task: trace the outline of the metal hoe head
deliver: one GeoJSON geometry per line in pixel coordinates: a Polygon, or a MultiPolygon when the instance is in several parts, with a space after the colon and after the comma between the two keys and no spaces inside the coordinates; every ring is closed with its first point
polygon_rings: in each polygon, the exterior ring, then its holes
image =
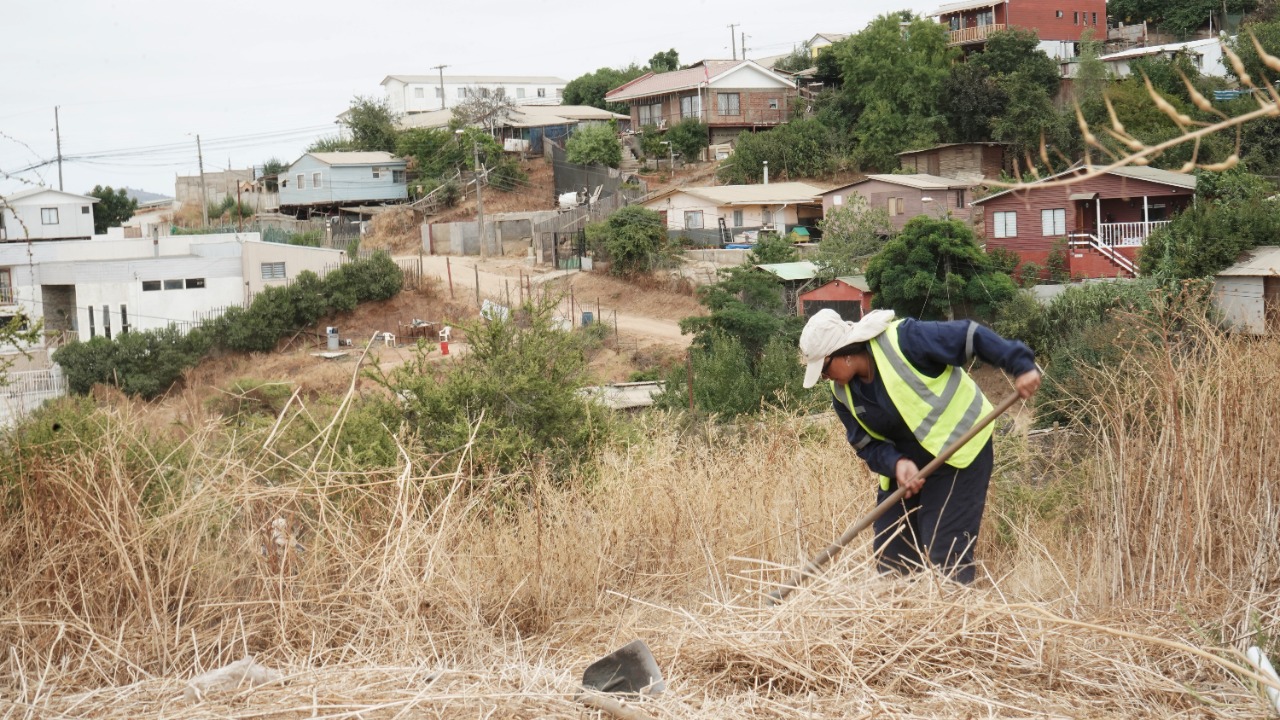
{"type": "Polygon", "coordinates": [[[665,683],[656,661],[646,644],[638,639],[596,661],[585,669],[582,683],[584,687],[607,693],[629,693],[649,695],[657,695],[665,690],[665,683]]]}

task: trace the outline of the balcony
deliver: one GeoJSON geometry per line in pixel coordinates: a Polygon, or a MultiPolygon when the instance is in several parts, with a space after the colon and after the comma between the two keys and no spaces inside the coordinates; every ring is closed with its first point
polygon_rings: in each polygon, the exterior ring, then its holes
{"type": "Polygon", "coordinates": [[[13,289],[7,286],[0,286],[0,305],[12,305],[15,303],[13,289]]]}
{"type": "Polygon", "coordinates": [[[987,24],[950,31],[948,45],[965,45],[985,42],[990,35],[1007,29],[1005,24],[987,24]]]}

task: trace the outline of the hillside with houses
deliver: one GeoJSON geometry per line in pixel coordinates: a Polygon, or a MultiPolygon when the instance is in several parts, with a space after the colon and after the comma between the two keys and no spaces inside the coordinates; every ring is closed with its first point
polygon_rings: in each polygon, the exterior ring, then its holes
{"type": "Polygon", "coordinates": [[[956,717],[1257,718],[1280,714],[1280,455],[1269,433],[1280,412],[1280,180],[1279,10],[1270,3],[967,1],[884,13],[854,28],[817,15],[809,39],[767,56],[730,25],[729,57],[682,57],[675,46],[633,63],[607,44],[581,43],[596,70],[562,79],[525,56],[505,74],[473,74],[444,64],[389,68],[318,124],[304,152],[240,167],[200,157],[199,175],[175,174],[171,199],[102,183],[82,193],[25,178],[0,206],[0,645],[0,707],[16,717],[956,717]],[[970,514],[973,530],[948,528],[959,508],[970,514]]]}

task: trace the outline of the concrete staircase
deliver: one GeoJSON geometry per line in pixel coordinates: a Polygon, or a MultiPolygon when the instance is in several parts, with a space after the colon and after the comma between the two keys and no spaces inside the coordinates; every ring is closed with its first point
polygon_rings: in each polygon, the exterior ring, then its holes
{"type": "Polygon", "coordinates": [[[636,148],[633,146],[634,138],[627,138],[625,139],[620,139],[622,150],[622,160],[619,166],[619,170],[625,174],[634,174],[639,172],[641,165],[636,148]],[[626,140],[633,140],[630,143],[626,140]]]}

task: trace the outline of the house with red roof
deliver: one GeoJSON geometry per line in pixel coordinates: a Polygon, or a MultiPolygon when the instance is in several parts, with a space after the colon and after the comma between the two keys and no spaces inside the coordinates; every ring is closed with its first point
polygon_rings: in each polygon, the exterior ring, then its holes
{"type": "Polygon", "coordinates": [[[1017,253],[1023,262],[1045,266],[1050,254],[1060,248],[1065,251],[1068,271],[1075,278],[1136,277],[1138,255],[1151,233],[1169,223],[1172,217],[1192,204],[1196,187],[1195,176],[1149,167],[1132,166],[1117,168],[1092,176],[1079,166],[1029,185],[1001,192],[973,201],[975,209],[980,208],[987,249],[1003,248],[1017,253]]]}
{"type": "Polygon", "coordinates": [[[647,127],[667,128],[686,119],[695,119],[709,125],[712,144],[730,141],[744,130],[767,129],[786,122],[790,117],[798,95],[796,83],[789,78],[749,60],[705,60],[679,70],[661,73],[650,72],[608,92],[605,97],[607,101],[629,105],[633,129],[647,127]]]}

